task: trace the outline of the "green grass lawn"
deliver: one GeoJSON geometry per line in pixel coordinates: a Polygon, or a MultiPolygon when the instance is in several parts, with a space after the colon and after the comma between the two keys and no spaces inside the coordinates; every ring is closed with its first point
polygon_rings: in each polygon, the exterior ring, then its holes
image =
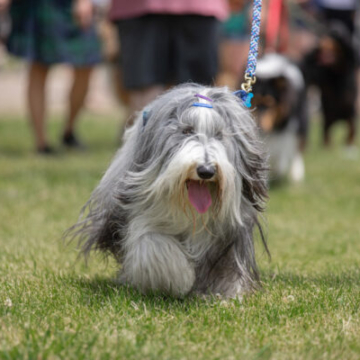
{"type": "MultiPolygon", "coordinates": [[[[120,129],[117,121],[86,116],[81,125],[81,132],[90,150],[84,153],[64,153],[54,158],[41,158],[34,154],[27,124],[19,119],[9,117],[0,121],[0,359],[275,359],[360,359],[360,160],[347,159],[339,144],[344,130],[338,128],[336,145],[329,152],[320,148],[316,124],[306,158],[307,178],[303,185],[293,187],[287,186],[271,190],[266,216],[268,239],[273,261],[268,261],[259,243],[257,249],[263,284],[262,290],[239,301],[203,300],[195,298],[180,300],[142,296],[130,289],[118,287],[112,282],[117,266],[111,261],[105,263],[93,256],[87,268],[82,260],[76,261],[78,253],[74,245],[66,247],[60,241],[63,231],[75,222],[80,209],[101,177],[116,149],[116,135],[120,129]]],[[[54,141],[58,139],[60,124],[55,118],[50,128],[54,141]]]]}

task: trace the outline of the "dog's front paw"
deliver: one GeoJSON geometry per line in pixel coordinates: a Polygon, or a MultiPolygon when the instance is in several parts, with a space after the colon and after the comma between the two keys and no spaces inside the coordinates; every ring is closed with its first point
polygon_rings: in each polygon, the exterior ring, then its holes
{"type": "Polygon", "coordinates": [[[127,250],[123,265],[122,280],[134,286],[143,293],[147,293],[153,291],[163,292],[180,298],[190,292],[195,280],[195,273],[193,265],[187,259],[184,253],[174,239],[161,235],[151,233],[139,239],[128,239],[127,250]]]}

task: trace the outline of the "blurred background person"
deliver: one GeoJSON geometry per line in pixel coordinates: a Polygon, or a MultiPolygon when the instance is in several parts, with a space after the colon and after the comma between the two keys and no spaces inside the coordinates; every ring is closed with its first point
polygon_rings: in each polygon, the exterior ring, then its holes
{"type": "Polygon", "coordinates": [[[309,51],[316,46],[317,38],[317,34],[323,29],[323,25],[319,21],[317,16],[318,12],[317,0],[292,0],[288,1],[289,13],[289,42],[287,50],[287,54],[289,58],[296,62],[301,62],[303,56],[309,51]]]}
{"type": "Polygon", "coordinates": [[[356,18],[359,0],[316,0],[317,16],[321,26],[317,30],[318,38],[314,46],[306,53],[301,62],[301,66],[308,86],[314,85],[319,92],[322,120],[323,144],[328,147],[331,143],[330,131],[336,122],[344,121],[347,127],[346,144],[347,153],[352,156],[357,155],[357,150],[355,146],[358,110],[357,109],[359,57],[359,49],[355,44],[356,36],[356,18]]]}
{"type": "Polygon", "coordinates": [[[224,20],[228,13],[227,0],[144,0],[140,1],[112,0],[110,11],[110,17],[116,24],[119,34],[121,49],[120,63],[123,85],[128,94],[129,112],[132,113],[141,109],[169,86],[191,81],[209,85],[213,83],[217,75],[218,67],[219,20],[224,20]]]}
{"type": "Polygon", "coordinates": [[[306,82],[308,86],[313,85],[319,90],[320,94],[323,125],[323,144],[328,147],[331,143],[330,131],[334,124],[341,120],[346,122],[348,129],[348,133],[346,137],[346,143],[349,150],[354,151],[353,147],[356,139],[356,127],[357,115],[356,102],[358,89],[358,85],[356,80],[358,65],[358,55],[354,47],[349,29],[345,24],[336,20],[328,25],[328,31],[321,36],[316,47],[305,56],[302,64],[302,68],[305,75],[306,82]]]}
{"type": "Polygon", "coordinates": [[[219,53],[220,66],[217,81],[217,86],[228,86],[230,89],[235,90],[239,88],[239,84],[243,76],[243,73],[248,55],[250,34],[251,15],[252,1],[248,0],[229,0],[230,15],[226,21],[221,24],[221,39],[219,53]]]}
{"type": "Polygon", "coordinates": [[[0,71],[3,66],[5,61],[5,48],[4,44],[6,37],[7,37],[10,30],[10,20],[8,15],[6,11],[5,11],[8,5],[8,0],[0,0],[0,71]]]}
{"type": "Polygon", "coordinates": [[[327,24],[331,22],[338,21],[345,25],[353,36],[355,29],[356,11],[359,4],[359,0],[317,0],[321,12],[327,24]]]}
{"type": "Polygon", "coordinates": [[[97,27],[102,46],[102,53],[108,79],[110,84],[110,88],[119,104],[126,109],[129,107],[129,95],[123,84],[123,78],[122,67],[120,63],[120,57],[121,49],[117,27],[109,18],[109,11],[111,0],[93,0],[93,2],[97,8],[97,27]]]}
{"type": "Polygon", "coordinates": [[[45,128],[46,106],[46,82],[51,66],[58,63],[67,63],[73,67],[73,82],[68,99],[69,103],[62,139],[63,145],[73,148],[80,148],[81,144],[74,133],[75,122],[84,102],[88,90],[89,80],[93,66],[101,60],[100,47],[93,24],[93,5],[91,0],[12,0],[0,0],[0,8],[3,13],[9,7],[12,26],[7,42],[7,48],[10,54],[20,57],[29,62],[27,96],[30,119],[34,132],[37,152],[41,154],[51,154],[55,152],[48,142],[45,128]]]}

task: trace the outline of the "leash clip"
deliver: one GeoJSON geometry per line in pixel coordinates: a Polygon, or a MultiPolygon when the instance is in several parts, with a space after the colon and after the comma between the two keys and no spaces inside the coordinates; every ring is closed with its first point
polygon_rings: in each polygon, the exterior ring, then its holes
{"type": "Polygon", "coordinates": [[[256,82],[256,76],[250,76],[249,74],[245,74],[244,79],[245,77],[245,82],[242,83],[241,88],[242,90],[248,92],[246,93],[250,93],[252,91],[252,87],[256,82]]]}

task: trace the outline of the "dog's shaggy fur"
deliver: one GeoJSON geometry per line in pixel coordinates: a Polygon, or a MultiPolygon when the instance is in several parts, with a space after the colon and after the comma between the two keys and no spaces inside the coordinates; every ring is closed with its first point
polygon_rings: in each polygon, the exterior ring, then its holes
{"type": "Polygon", "coordinates": [[[134,286],[142,292],[159,291],[175,296],[183,296],[189,293],[213,294],[218,293],[226,297],[235,297],[256,287],[258,278],[253,239],[254,226],[258,226],[266,249],[258,217],[263,208],[267,195],[266,160],[258,140],[257,128],[248,110],[243,107],[237,97],[225,88],[211,88],[190,84],[177,87],[158,98],[145,109],[144,114],[139,114],[134,126],[125,132],[125,142],[84,208],[80,220],[70,231],[70,236],[79,237],[86,255],[91,250],[98,250],[113,255],[121,265],[120,281],[134,286]],[[201,96],[211,98],[213,108],[192,106],[193,102],[208,103],[201,96]],[[196,99],[195,94],[202,95],[196,99]]]}

